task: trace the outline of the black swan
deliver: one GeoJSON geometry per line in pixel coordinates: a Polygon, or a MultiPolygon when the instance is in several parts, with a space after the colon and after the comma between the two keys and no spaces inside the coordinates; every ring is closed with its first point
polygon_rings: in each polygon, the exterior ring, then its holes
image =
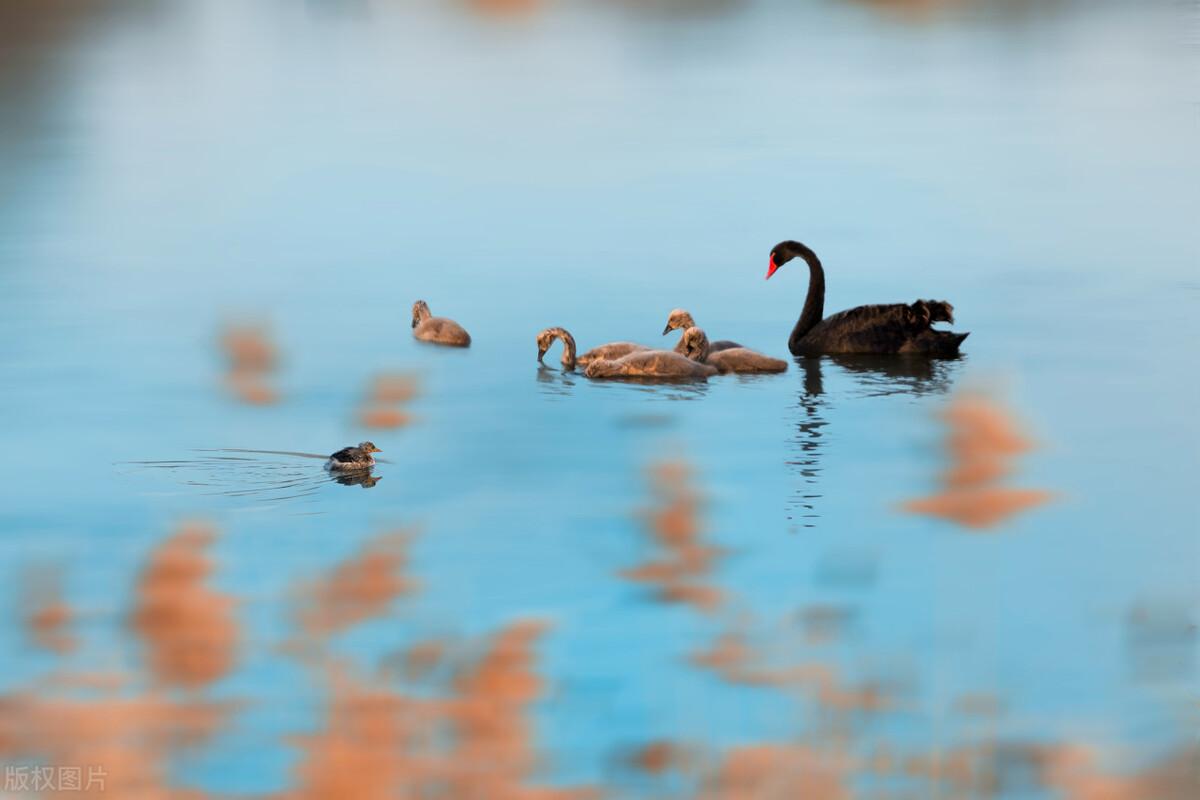
{"type": "MultiPolygon", "coordinates": [[[[697,325],[687,310],[677,308],[670,312],[662,335],[667,335],[670,331],[678,329],[684,331],[697,325]]],[[[727,340],[718,340],[710,343],[710,352],[717,352],[728,349],[741,348],[740,344],[727,340]]],[[[675,348],[676,352],[684,353],[684,346],[682,338],[675,348]]]]}
{"type": "Polygon", "coordinates": [[[706,335],[702,329],[692,326],[685,330],[680,343],[686,356],[700,363],[715,367],[720,374],[735,373],[745,374],[754,373],[777,373],[786,371],[788,362],[742,347],[736,347],[712,352],[706,335]]]}
{"type": "Polygon", "coordinates": [[[788,340],[789,351],[795,356],[827,354],[917,354],[935,357],[952,357],[958,355],[961,343],[970,334],[936,330],[930,326],[935,322],[953,322],[953,307],[946,301],[918,300],[911,304],[887,304],[859,306],[823,318],[825,276],[820,260],[810,248],[796,241],[784,241],[771,250],[768,279],[784,264],[799,255],[810,267],[810,282],[804,308],[788,340]]]}
{"type": "Polygon", "coordinates": [[[413,336],[419,340],[437,344],[460,347],[468,347],[471,342],[471,337],[463,327],[453,320],[432,316],[428,304],[422,300],[418,300],[412,306],[412,320],[413,336]]]}

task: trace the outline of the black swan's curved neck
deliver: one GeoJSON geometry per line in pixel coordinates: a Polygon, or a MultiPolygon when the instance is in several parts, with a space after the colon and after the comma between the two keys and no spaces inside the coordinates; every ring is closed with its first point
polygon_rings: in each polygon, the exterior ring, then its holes
{"type": "Polygon", "coordinates": [[[825,291],[825,278],[823,268],[817,255],[809,248],[799,243],[794,243],[791,248],[795,254],[804,259],[810,269],[810,279],[808,291],[803,309],[789,337],[789,348],[793,354],[798,354],[800,340],[823,319],[823,311],[825,291]]]}

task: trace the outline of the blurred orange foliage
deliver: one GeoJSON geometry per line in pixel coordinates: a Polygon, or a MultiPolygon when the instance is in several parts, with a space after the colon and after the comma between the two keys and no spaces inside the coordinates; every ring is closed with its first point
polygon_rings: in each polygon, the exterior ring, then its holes
{"type": "MultiPolygon", "coordinates": [[[[851,682],[843,665],[815,661],[807,647],[844,629],[849,612],[843,607],[813,604],[787,617],[789,625],[755,632],[749,612],[743,612],[690,662],[730,684],[782,691],[805,724],[795,738],[716,745],[660,739],[620,750],[646,791],[628,795],[628,786],[550,787],[536,782],[544,760],[531,711],[547,691],[535,657],[549,626],[535,619],[518,618],[453,647],[447,638],[419,638],[372,669],[330,654],[332,635],[393,613],[396,600],[419,592],[409,559],[410,534],[395,531],[367,540],[358,551],[298,588],[291,611],[308,646],[299,652],[325,697],[313,731],[284,738],[299,751],[290,786],[268,796],[281,800],[418,797],[454,800],[583,800],[630,796],[709,800],[755,799],[848,800],[862,780],[885,782],[906,797],[998,797],[1033,785],[1069,800],[1191,800],[1200,770],[1200,747],[1184,747],[1128,775],[1108,772],[1090,748],[1073,742],[1007,742],[986,736],[943,747],[908,752],[875,729],[866,737],[857,722],[899,710],[895,689],[878,682],[851,682]]],[[[184,523],[152,550],[137,582],[128,628],[146,655],[132,675],[59,674],[34,686],[0,695],[0,756],[10,762],[94,765],[103,768],[103,782],[92,791],[70,791],[70,796],[200,800],[207,794],[179,786],[172,772],[182,753],[220,737],[243,702],[214,702],[206,694],[235,668],[239,628],[234,600],[208,585],[215,569],[209,553],[217,534],[211,524],[184,523]]],[[[680,600],[675,592],[701,588],[720,598],[719,609],[742,608],[742,601],[709,585],[716,549],[702,543],[698,496],[685,466],[673,462],[652,469],[652,489],[658,502],[644,517],[661,558],[635,569],[633,579],[653,583],[664,600],[680,600]]],[[[54,579],[27,586],[26,621],[36,642],[39,626],[70,641],[73,616],[54,579]]],[[[993,725],[1004,709],[999,697],[978,693],[958,696],[953,710],[993,725]]],[[[1017,452],[1017,439],[987,426],[991,451],[1017,452]]],[[[715,605],[684,600],[700,620],[715,605]]],[[[973,452],[975,440],[966,437],[947,446],[973,452]]]]}
{"type": "Polygon", "coordinates": [[[385,373],[375,377],[368,395],[369,401],[381,404],[400,404],[408,402],[415,398],[419,393],[419,383],[416,377],[412,375],[399,373],[385,373]]]}
{"type": "Polygon", "coordinates": [[[414,592],[418,584],[403,573],[407,560],[408,535],[401,531],[381,536],[365,544],[357,555],[340,564],[328,575],[301,589],[297,609],[297,619],[302,629],[311,636],[328,636],[386,612],[395,598],[414,592]]]}
{"type": "Polygon", "coordinates": [[[499,15],[526,14],[541,8],[542,0],[467,0],[474,9],[484,12],[499,15]]]}
{"type": "Polygon", "coordinates": [[[213,566],[206,553],[217,533],[209,524],[194,522],[185,524],[157,548],[140,578],[130,622],[132,629],[142,639],[150,672],[163,684],[194,688],[210,683],[226,675],[233,666],[238,634],[232,599],[208,587],[206,583],[213,566]]]}
{"type": "Polygon", "coordinates": [[[655,585],[659,600],[685,603],[705,611],[712,611],[721,603],[722,595],[719,589],[705,582],[722,550],[702,542],[702,524],[700,518],[701,497],[689,487],[690,474],[684,463],[657,464],[651,471],[651,490],[658,504],[643,513],[647,529],[660,550],[659,556],[620,573],[625,579],[655,585]]]}
{"type": "Polygon", "coordinates": [[[735,748],[728,753],[712,777],[705,781],[696,800],[744,800],[748,798],[771,798],[803,800],[847,800],[853,796],[847,783],[849,762],[844,758],[834,758],[827,752],[796,744],[768,744],[735,748]]]}
{"type": "Polygon", "coordinates": [[[377,429],[392,429],[406,426],[411,420],[410,415],[398,409],[382,407],[368,407],[360,410],[359,420],[365,427],[377,429]]]}
{"type": "Polygon", "coordinates": [[[236,371],[271,372],[277,364],[278,354],[276,348],[270,339],[265,327],[256,325],[230,325],[225,328],[220,337],[220,343],[226,354],[231,369],[236,371]]]}
{"type": "Polygon", "coordinates": [[[268,405],[279,401],[278,392],[270,385],[269,376],[275,370],[278,360],[278,353],[264,326],[248,324],[226,325],[218,339],[228,364],[228,368],[225,379],[229,390],[241,401],[251,405],[268,405]]]}
{"type": "Polygon", "coordinates": [[[368,428],[383,429],[393,429],[408,425],[412,418],[408,413],[399,407],[415,398],[419,393],[419,384],[415,376],[401,373],[385,373],[375,377],[370,384],[358,416],[360,423],[368,428]]]}
{"type": "Polygon", "coordinates": [[[24,615],[27,633],[34,644],[49,651],[62,655],[73,651],[78,645],[70,630],[74,615],[72,610],[62,597],[61,574],[54,569],[35,569],[28,574],[22,584],[22,600],[25,607],[24,615]]]}
{"type": "Polygon", "coordinates": [[[993,527],[1022,511],[1042,505],[1053,497],[1052,493],[1038,489],[1016,489],[998,485],[999,481],[1011,473],[1013,458],[1032,450],[1032,444],[1017,428],[1009,413],[981,394],[964,394],[955,398],[941,416],[949,429],[943,446],[951,466],[941,476],[942,491],[937,494],[908,501],[901,507],[907,512],[944,518],[966,527],[980,529],[993,527]]]}

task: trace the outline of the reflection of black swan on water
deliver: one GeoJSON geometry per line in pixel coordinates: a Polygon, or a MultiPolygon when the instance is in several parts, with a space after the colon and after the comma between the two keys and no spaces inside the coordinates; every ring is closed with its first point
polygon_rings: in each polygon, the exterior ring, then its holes
{"type": "Polygon", "coordinates": [[[936,330],[931,327],[934,322],[953,322],[953,307],[946,301],[918,300],[911,304],[887,304],[859,306],[823,318],[825,279],[823,268],[815,252],[797,241],[783,241],[772,250],[767,278],[771,277],[779,267],[798,256],[811,268],[809,288],[803,310],[789,338],[789,349],[794,356],[841,353],[914,354],[938,357],[950,357],[958,354],[961,342],[970,334],[936,330]]]}

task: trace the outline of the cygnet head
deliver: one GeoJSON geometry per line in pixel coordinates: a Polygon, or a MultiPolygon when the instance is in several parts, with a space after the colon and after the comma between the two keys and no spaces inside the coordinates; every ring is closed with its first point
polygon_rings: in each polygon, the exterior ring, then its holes
{"type": "Polygon", "coordinates": [[[539,363],[543,360],[544,355],[552,345],[555,339],[561,339],[564,346],[562,358],[562,364],[569,369],[575,368],[575,342],[572,335],[565,329],[561,327],[550,327],[538,333],[536,338],[538,351],[537,356],[539,363]]]}
{"type": "Polygon", "coordinates": [[[706,363],[710,352],[710,344],[704,331],[698,327],[692,326],[685,330],[681,341],[683,348],[682,352],[688,358],[699,363],[706,363]]]}
{"type": "Polygon", "coordinates": [[[419,323],[432,316],[428,304],[423,300],[417,300],[412,307],[412,327],[415,328],[419,323]]]}
{"type": "Polygon", "coordinates": [[[668,334],[671,330],[681,329],[685,330],[696,325],[689,312],[683,309],[678,308],[671,311],[668,317],[666,327],[664,328],[663,335],[668,334]]]}

